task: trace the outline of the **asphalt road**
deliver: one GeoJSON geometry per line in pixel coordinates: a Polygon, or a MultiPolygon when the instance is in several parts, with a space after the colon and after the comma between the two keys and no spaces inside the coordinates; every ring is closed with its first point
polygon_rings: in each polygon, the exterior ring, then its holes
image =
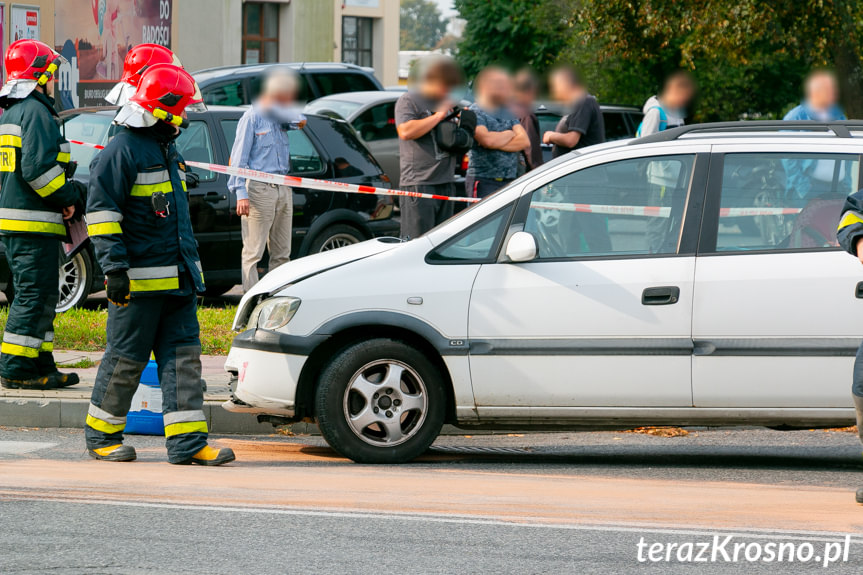
{"type": "Polygon", "coordinates": [[[235,448],[239,461],[221,470],[166,465],[161,438],[136,436],[127,438],[140,451],[137,463],[115,464],[92,461],[85,455],[80,430],[0,430],[0,573],[124,574],[153,573],[692,573],[860,573],[863,562],[863,509],[854,502],[853,490],[863,483],[863,460],[855,433],[829,431],[781,432],[757,429],[691,430],[686,436],[666,437],[621,432],[443,437],[420,462],[402,466],[363,466],[340,459],[317,437],[216,437],[213,442],[235,448]],[[785,545],[783,562],[764,561],[772,546],[785,545]],[[732,554],[736,543],[742,544],[736,563],[732,554]],[[695,562],[702,547],[708,562],[695,562]],[[745,553],[762,559],[747,564],[745,553]],[[836,558],[824,568],[824,556],[836,558]]]}

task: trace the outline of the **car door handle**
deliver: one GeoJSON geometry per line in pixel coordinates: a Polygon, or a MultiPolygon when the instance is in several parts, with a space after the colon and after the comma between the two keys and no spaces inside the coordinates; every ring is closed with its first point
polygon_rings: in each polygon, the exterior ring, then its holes
{"type": "Polygon", "coordinates": [[[226,199],[227,199],[225,195],[214,192],[208,192],[203,199],[207,202],[213,203],[217,203],[226,199]]]}
{"type": "Polygon", "coordinates": [[[680,291],[679,287],[673,286],[662,286],[660,287],[652,287],[644,289],[642,295],[642,305],[670,305],[679,302],[680,291]]]}
{"type": "Polygon", "coordinates": [[[859,299],[863,299],[863,282],[860,282],[856,284],[855,297],[859,299]]]}

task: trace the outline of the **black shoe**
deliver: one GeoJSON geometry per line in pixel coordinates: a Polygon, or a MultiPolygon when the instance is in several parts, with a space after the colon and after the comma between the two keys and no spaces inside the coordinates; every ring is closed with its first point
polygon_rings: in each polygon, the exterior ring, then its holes
{"type": "Polygon", "coordinates": [[[136,452],[133,447],[121,444],[111,446],[102,448],[88,449],[89,455],[95,459],[107,461],[114,461],[121,462],[132,461],[136,459],[136,452]]]}
{"type": "Polygon", "coordinates": [[[72,386],[78,384],[80,381],[78,374],[74,373],[63,373],[59,371],[56,371],[48,375],[55,378],[59,381],[57,388],[63,388],[72,386]]]}
{"type": "Polygon", "coordinates": [[[22,380],[0,377],[0,385],[5,388],[12,389],[23,389],[44,390],[57,389],[78,383],[77,375],[71,374],[61,374],[59,371],[51,374],[35,378],[22,380]],[[74,383],[68,383],[71,379],[70,375],[74,375],[74,383]]]}

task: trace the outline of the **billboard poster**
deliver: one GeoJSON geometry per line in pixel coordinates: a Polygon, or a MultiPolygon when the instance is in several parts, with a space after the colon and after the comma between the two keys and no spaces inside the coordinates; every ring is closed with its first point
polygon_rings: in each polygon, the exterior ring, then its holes
{"type": "Polygon", "coordinates": [[[143,43],[153,43],[170,47],[171,34],[172,0],[64,0],[55,4],[55,49],[63,55],[68,62],[59,70],[56,96],[61,109],[78,107],[108,105],[103,98],[122,75],[123,61],[130,47],[143,43]]]}
{"type": "Polygon", "coordinates": [[[12,42],[23,39],[40,39],[40,12],[38,7],[18,5],[11,5],[11,32],[10,41],[12,42]]]}

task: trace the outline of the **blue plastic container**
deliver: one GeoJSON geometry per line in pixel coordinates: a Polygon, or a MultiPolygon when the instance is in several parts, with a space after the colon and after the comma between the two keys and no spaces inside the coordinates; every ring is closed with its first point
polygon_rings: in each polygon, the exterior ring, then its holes
{"type": "Polygon", "coordinates": [[[157,365],[154,360],[150,360],[142,373],[140,384],[133,398],[132,407],[127,417],[125,433],[130,434],[155,435],[164,435],[164,425],[162,411],[162,400],[158,377],[157,365]]]}

